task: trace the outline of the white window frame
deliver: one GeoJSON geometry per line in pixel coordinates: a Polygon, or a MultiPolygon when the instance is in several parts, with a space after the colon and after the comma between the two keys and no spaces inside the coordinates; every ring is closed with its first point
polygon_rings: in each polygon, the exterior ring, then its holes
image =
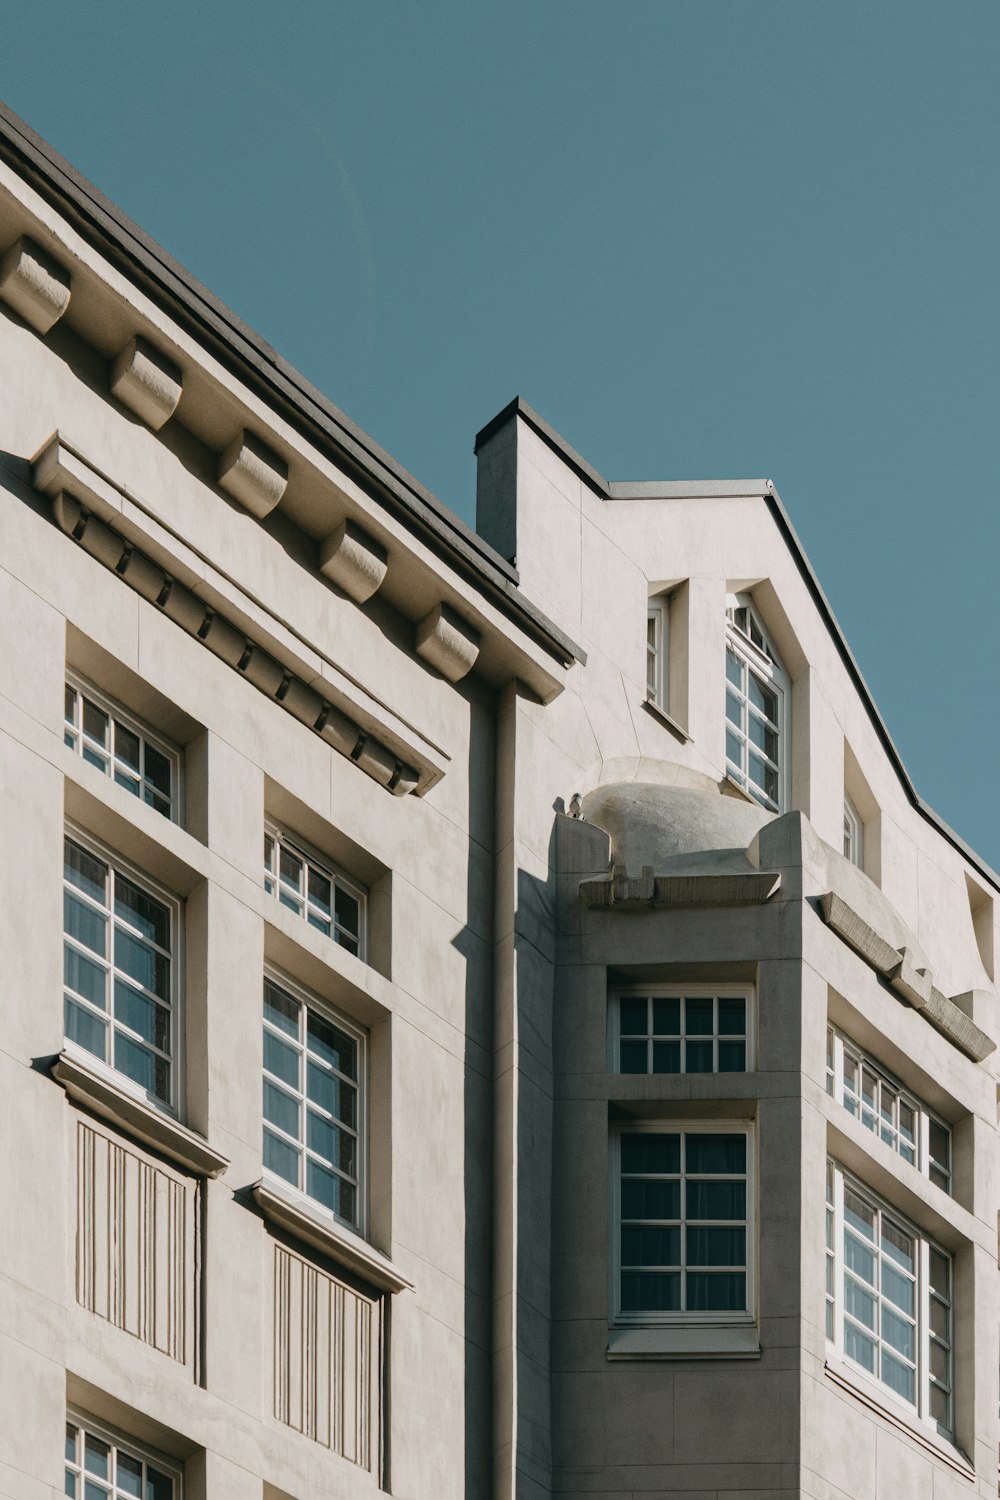
{"type": "Polygon", "coordinates": [[[954,1143],[951,1127],[868,1053],[831,1024],[827,1029],[826,1092],[905,1162],[949,1195],[953,1192],[954,1143]],[[909,1161],[905,1148],[908,1144],[901,1129],[900,1105],[910,1109],[914,1116],[914,1161],[909,1161]],[[945,1132],[947,1143],[947,1161],[931,1154],[931,1124],[945,1132]],[[863,1102],[862,1093],[866,1079],[875,1105],[872,1110],[863,1102]],[[857,1090],[852,1090],[846,1077],[852,1065],[860,1084],[857,1090]]]}
{"type": "Polygon", "coordinates": [[[749,594],[728,596],[726,634],[726,714],[724,720],[727,774],[763,807],[780,814],[790,807],[790,718],[791,684],[749,594]],[[772,797],[764,787],[751,778],[750,752],[761,756],[776,773],[776,796],[772,797]],[[775,720],[769,721],[751,702],[750,678],[775,696],[775,720]],[[776,756],[768,756],[761,746],[751,745],[750,724],[758,722],[772,727],[776,737],[776,756]],[[730,653],[735,660],[740,678],[738,685],[730,680],[730,653]],[[739,723],[729,718],[731,694],[741,715],[739,723]],[[731,740],[736,743],[738,759],[731,754],[731,740]],[[746,629],[737,621],[745,610],[746,629]]]}
{"type": "Polygon", "coordinates": [[[736,1033],[720,1031],[718,999],[743,999],[745,1010],[745,1059],[743,1069],[725,1069],[726,1074],[745,1073],[754,1069],[756,1037],[755,1018],[755,987],[750,984],[682,984],[627,985],[614,989],[609,996],[609,1071],[622,1076],[706,1076],[719,1073],[719,1040],[741,1040],[736,1033]],[[647,998],[649,1025],[653,1027],[653,1001],[678,998],[681,1002],[681,1030],[679,1038],[664,1033],[661,1039],[652,1029],[647,1034],[647,1075],[633,1071],[623,1073],[620,1065],[621,1027],[621,1000],[647,998]],[[654,1040],[679,1040],[680,1062],[686,1063],[687,1041],[713,1041],[713,1067],[708,1070],[689,1070],[685,1065],[672,1073],[654,1069],[654,1040]],[[713,1000],[713,1035],[690,1034],[685,1028],[685,1009],[683,1000],[709,998],[713,1000]]]}
{"type": "Polygon", "coordinates": [[[845,792],[844,803],[844,855],[853,864],[863,870],[864,866],[864,824],[855,805],[849,796],[845,792]]]}
{"type": "MultiPolygon", "coordinates": [[[[84,752],[88,742],[83,730],[82,717],[82,696],[86,698],[112,721],[138,737],[143,755],[147,744],[165,758],[170,766],[171,791],[169,812],[161,813],[171,821],[179,824],[182,820],[182,756],[179,749],[157,734],[146,724],[108,695],[102,692],[86,679],[67,669],[65,676],[65,687],[76,694],[73,719],[66,717],[64,702],[64,742],[72,752],[126,790],[131,790],[115,776],[116,758],[113,745],[107,750],[97,746],[95,752],[105,758],[106,766],[98,766],[93,759],[87,759],[84,752]]],[[[147,805],[151,805],[143,794],[146,781],[143,776],[135,796],[147,805]]]]}
{"type": "MultiPolygon", "coordinates": [[[[825,1324],[828,1350],[845,1365],[878,1399],[909,1413],[934,1432],[952,1440],[954,1433],[954,1373],[955,1295],[954,1256],[923,1233],[921,1229],[831,1158],[827,1163],[825,1324]],[[858,1196],[877,1216],[878,1226],[885,1220],[914,1241],[915,1327],[915,1401],[911,1404],[905,1396],[849,1355],[845,1347],[845,1321],[851,1320],[862,1334],[869,1333],[862,1322],[852,1318],[846,1307],[845,1287],[848,1277],[845,1247],[844,1201],[845,1187],[858,1196]],[[931,1251],[944,1258],[948,1266],[949,1297],[938,1296],[931,1288],[931,1251]],[[932,1344],[945,1351],[947,1383],[937,1381],[931,1373],[932,1344]],[[932,1333],[931,1301],[946,1309],[947,1339],[932,1333]],[[931,1389],[941,1390],[946,1406],[946,1421],[940,1422],[930,1414],[931,1389]]],[[[872,1250],[881,1268],[881,1234],[877,1231],[872,1250]]],[[[877,1358],[882,1351],[883,1337],[880,1331],[875,1340],[877,1358]]],[[[879,1270],[878,1309],[884,1298],[879,1270]]],[[[898,1359],[891,1342],[885,1340],[888,1352],[898,1359]]]]}
{"type": "Polygon", "coordinates": [[[664,712],[668,712],[669,658],[669,600],[666,595],[649,597],[647,607],[646,672],[646,700],[664,712]]]}
{"type": "MultiPolygon", "coordinates": [[[[299,1154],[298,1180],[295,1184],[263,1163],[262,1170],[265,1179],[294,1194],[315,1213],[364,1237],[368,1235],[369,1209],[369,1034],[353,1020],[273,966],[266,964],[263,979],[299,1003],[305,1016],[311,1011],[346,1034],[357,1046],[357,1079],[349,1080],[355,1087],[357,1112],[355,1178],[356,1218],[352,1220],[337,1213],[309,1194],[304,1184],[306,1161],[312,1158],[329,1171],[331,1163],[307,1146],[308,1105],[304,1073],[308,1060],[308,1051],[301,1025],[297,1039],[275,1028],[262,1016],[263,1032],[274,1035],[297,1050],[305,1064],[300,1064],[299,1087],[295,1090],[277,1074],[268,1070],[262,1056],[262,1079],[265,1084],[270,1081],[298,1102],[300,1109],[299,1137],[292,1136],[265,1117],[262,1100],[262,1162],[265,1125],[280,1141],[295,1147],[299,1154]]],[[[317,1107],[316,1113],[335,1119],[317,1107]]]]}
{"type": "MultiPolygon", "coordinates": [[[[616,1123],[611,1132],[609,1156],[610,1172],[609,1195],[610,1209],[609,1300],[610,1324],[615,1327],[649,1327],[748,1326],[755,1322],[756,1284],[756,1163],[754,1122],[746,1120],[672,1120],[629,1120],[616,1123]],[[723,1134],[744,1136],[746,1144],[746,1173],[716,1174],[720,1179],[746,1178],[746,1220],[695,1221],[699,1224],[744,1224],[746,1261],[744,1270],[746,1279],[746,1305],[745,1309],[660,1311],[652,1310],[623,1311],[621,1305],[621,1227],[621,1144],[623,1136],[636,1134],[683,1135],[723,1134]]],[[[681,1171],[681,1202],[682,1246],[687,1225],[683,1186],[687,1174],[681,1171]]],[[[681,1271],[701,1269],[708,1271],[723,1268],[686,1266],[682,1247],[681,1271]]]]}
{"type": "MultiPolygon", "coordinates": [[[[73,886],[73,895],[89,908],[106,916],[112,933],[114,925],[113,880],[119,873],[169,910],[171,925],[171,942],[169,950],[163,949],[170,961],[169,1003],[170,1021],[170,1094],[167,1100],[144,1088],[106,1058],[100,1057],[66,1035],[65,1009],[68,987],[63,977],[64,1013],[64,1047],[90,1069],[160,1112],[175,1118],[179,1118],[179,1102],[183,1097],[183,1059],[181,1015],[184,955],[183,904],[175,895],[115,851],[68,821],[64,829],[64,864],[65,860],[65,840],[69,840],[108,866],[111,877],[108,907],[102,908],[83,892],[73,886]]],[[[63,946],[68,943],[109,974],[105,1038],[116,1028],[145,1048],[163,1055],[163,1051],[117,1020],[114,1014],[114,978],[117,971],[110,956],[102,959],[67,933],[64,915],[63,946]]],[[[73,991],[74,998],[97,1017],[98,1012],[79,991],[73,991]]],[[[64,872],[62,881],[64,894],[68,887],[64,872]]]]}
{"type": "Polygon", "coordinates": [[[305,842],[288,834],[275,822],[266,819],[264,830],[264,890],[281,905],[335,943],[350,951],[340,936],[341,929],[335,915],[337,890],[341,891],[358,903],[358,950],[356,956],[363,962],[367,962],[368,891],[337,865],[314,850],[305,842]],[[331,883],[330,933],[325,934],[310,920],[309,871],[314,871],[331,883]],[[300,896],[301,908],[281,899],[281,884],[279,874],[280,849],[285,849],[303,864],[303,883],[300,896]],[[267,852],[268,839],[271,843],[272,859],[269,867],[267,852]]]}
{"type": "MultiPolygon", "coordinates": [[[[183,1500],[183,1471],[176,1461],[147,1447],[71,1408],[67,1411],[64,1467],[67,1477],[72,1472],[78,1480],[84,1478],[105,1489],[108,1500],[126,1500],[126,1492],[115,1485],[118,1454],[122,1454],[143,1464],[141,1483],[142,1496],[146,1495],[147,1466],[151,1466],[172,1482],[171,1500],[183,1500]],[[113,1478],[104,1482],[84,1473],[82,1462],[76,1460],[82,1457],[82,1445],[87,1435],[111,1447],[113,1458],[110,1467],[113,1478]],[[68,1451],[69,1430],[71,1426],[77,1429],[74,1460],[70,1459],[68,1451]]],[[[84,1486],[78,1482],[75,1491],[77,1500],[83,1500],[84,1486]]]]}

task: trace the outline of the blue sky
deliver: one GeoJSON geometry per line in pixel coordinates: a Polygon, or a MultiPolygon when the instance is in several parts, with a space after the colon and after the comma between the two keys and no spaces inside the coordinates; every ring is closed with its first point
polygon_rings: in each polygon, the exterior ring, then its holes
{"type": "Polygon", "coordinates": [[[539,0],[334,3],[178,0],[167,7],[37,0],[4,16],[0,96],[449,505],[473,520],[475,431],[519,392],[609,479],[769,476],[775,481],[919,791],[991,864],[1000,868],[1000,804],[993,755],[1000,733],[995,643],[987,612],[1000,536],[998,504],[1000,5],[798,0],[539,0]]]}

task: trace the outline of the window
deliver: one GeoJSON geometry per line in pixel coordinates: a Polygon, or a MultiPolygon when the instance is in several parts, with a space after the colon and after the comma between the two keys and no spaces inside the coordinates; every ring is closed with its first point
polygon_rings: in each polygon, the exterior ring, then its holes
{"type": "Polygon", "coordinates": [[[71,1418],[66,1425],[65,1454],[65,1494],[78,1500],[180,1500],[180,1474],[169,1464],[152,1458],[133,1446],[121,1443],[90,1423],[71,1418]]]}
{"type": "Polygon", "coordinates": [[[731,596],[727,616],[726,761],[728,774],[763,806],[777,813],[788,807],[788,681],[748,596],[731,596]]]}
{"type": "Polygon", "coordinates": [[[839,1100],[849,1112],[907,1162],[915,1167],[946,1192],[951,1193],[952,1170],[951,1132],[949,1127],[937,1118],[913,1095],[909,1093],[869,1056],[831,1026],[827,1032],[826,1086],[828,1094],[839,1100]]]}
{"type": "Polygon", "coordinates": [[[330,865],[323,863],[272,826],[264,831],[264,889],[282,904],[356,956],[365,959],[365,933],[366,895],[363,889],[330,865]]]}
{"type": "Polygon", "coordinates": [[[613,1310],[615,1322],[622,1324],[750,1322],[752,1317],[752,1171],[750,1126],[728,1123],[687,1125],[635,1124],[616,1131],[612,1141],[613,1310]]]}
{"type": "Polygon", "coordinates": [[[950,1433],[953,1425],[952,1290],[952,1258],[831,1161],[827,1170],[827,1241],[826,1336],[843,1357],[945,1433],[950,1433]]]}
{"type": "Polygon", "coordinates": [[[844,808],[843,850],[845,857],[858,867],[864,869],[864,830],[863,823],[855,806],[849,797],[845,795],[844,808]]]}
{"type": "Polygon", "coordinates": [[[365,1034],[284,980],[279,983],[267,977],[264,984],[264,1072],[263,1091],[264,1167],[350,1226],[363,1230],[364,1212],[361,1177],[363,1137],[365,1034]]]}
{"type": "Polygon", "coordinates": [[[81,680],[68,678],[65,688],[65,719],[64,738],[66,745],[127,790],[175,821],[178,816],[179,756],[121,709],[81,680]]]}
{"type": "Polygon", "coordinates": [[[669,620],[668,601],[664,598],[653,598],[648,601],[646,660],[646,699],[666,712],[668,706],[667,683],[668,645],[669,639],[669,620]]]}
{"type": "Polygon", "coordinates": [[[747,1067],[751,989],[738,986],[717,991],[707,986],[693,985],[652,994],[625,992],[612,997],[612,1067],[622,1073],[701,1073],[745,1071],[747,1067]]]}
{"type": "Polygon", "coordinates": [[[64,839],[64,1004],[66,1040],[125,1076],[139,1092],[160,1104],[172,1107],[175,1097],[177,947],[178,905],[76,835],[64,839]]]}

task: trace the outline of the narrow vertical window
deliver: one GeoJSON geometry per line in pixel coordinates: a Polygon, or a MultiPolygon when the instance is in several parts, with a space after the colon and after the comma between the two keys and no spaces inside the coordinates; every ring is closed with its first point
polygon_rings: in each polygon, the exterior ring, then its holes
{"type": "Polygon", "coordinates": [[[175,957],[177,908],[98,849],[67,835],[64,846],[64,1004],[66,1039],[118,1072],[150,1098],[169,1107],[174,1102],[173,1060],[176,1049],[175,957]]]}
{"type": "Polygon", "coordinates": [[[648,601],[646,651],[646,695],[649,702],[666,711],[668,707],[668,683],[667,679],[669,618],[667,599],[655,598],[648,601]]]}
{"type": "Polygon", "coordinates": [[[864,830],[863,823],[855,806],[849,797],[845,795],[844,806],[843,849],[845,857],[858,867],[864,869],[864,830]]]}
{"type": "Polygon", "coordinates": [[[745,595],[733,599],[727,612],[726,687],[726,766],[728,774],[753,797],[772,812],[784,812],[788,802],[788,680],[753,607],[745,595]]]}

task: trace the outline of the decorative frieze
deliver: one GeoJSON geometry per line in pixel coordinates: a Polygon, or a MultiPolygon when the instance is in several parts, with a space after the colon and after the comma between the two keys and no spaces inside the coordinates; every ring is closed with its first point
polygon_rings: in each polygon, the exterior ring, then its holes
{"type": "Polygon", "coordinates": [[[352,521],[346,520],[320,543],[320,569],[327,577],[358,603],[363,603],[375,593],[383,581],[387,571],[387,553],[385,548],[352,521]]]}
{"type": "Polygon", "coordinates": [[[220,456],[217,475],[219,486],[259,519],[266,517],[282,498],[288,479],[288,468],[286,463],[251,432],[242,429],[220,456]]]}
{"type": "Polygon", "coordinates": [[[77,1140],[76,1293],[79,1304],[98,1317],[183,1364],[188,1362],[193,1314],[194,1210],[193,1183],[78,1119],[77,1140]]]}
{"type": "Polygon", "coordinates": [[[71,275],[29,237],[22,237],[11,246],[0,261],[0,297],[39,333],[46,334],[65,312],[71,298],[71,275]]]}
{"type": "Polygon", "coordinates": [[[116,397],[153,430],[159,430],[175,411],[182,393],[182,376],[180,368],[140,336],[135,336],[127,343],[112,363],[110,375],[111,390],[116,397]]]}
{"type": "Polygon", "coordinates": [[[475,664],[479,653],[480,634],[445,603],[439,603],[416,626],[416,652],[451,682],[457,682],[466,676],[475,664]]]}
{"type": "Polygon", "coordinates": [[[367,1471],[377,1468],[380,1445],[382,1337],[382,1299],[369,1297],[281,1246],[274,1244],[274,1414],[277,1420],[367,1471]]]}

